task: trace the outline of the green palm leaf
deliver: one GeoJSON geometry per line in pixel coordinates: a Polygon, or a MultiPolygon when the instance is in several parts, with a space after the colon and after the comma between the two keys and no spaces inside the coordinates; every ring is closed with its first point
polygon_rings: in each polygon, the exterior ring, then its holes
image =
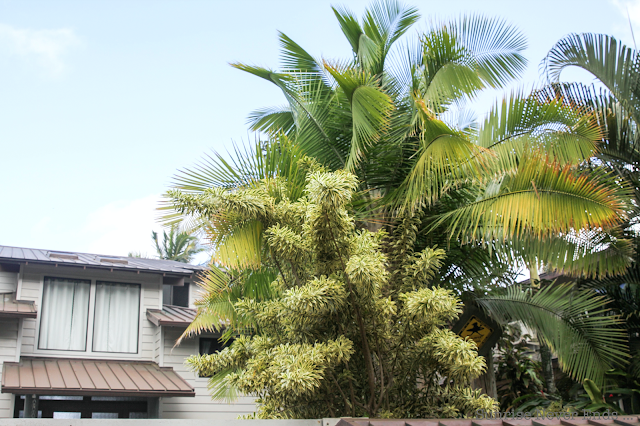
{"type": "Polygon", "coordinates": [[[605,379],[605,372],[614,365],[627,363],[626,332],[621,327],[623,320],[619,315],[611,315],[605,306],[608,300],[590,290],[573,290],[572,285],[551,285],[535,293],[517,286],[506,289],[504,293],[477,298],[477,302],[487,313],[500,322],[520,321],[528,327],[536,331],[538,335],[555,353],[564,371],[575,380],[580,381],[590,379],[601,385],[605,379]]]}
{"type": "Polygon", "coordinates": [[[552,81],[558,81],[563,70],[568,67],[574,66],[579,67],[593,74],[633,115],[636,123],[640,122],[640,59],[637,52],[621,43],[611,36],[588,33],[584,34],[572,34],[562,39],[552,48],[543,62],[543,65],[547,72],[548,78],[552,81]]]}

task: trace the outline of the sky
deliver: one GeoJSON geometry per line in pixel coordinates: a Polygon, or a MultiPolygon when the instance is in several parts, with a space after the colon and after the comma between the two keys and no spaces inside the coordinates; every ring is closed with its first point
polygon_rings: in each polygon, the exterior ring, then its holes
{"type": "MultiPolygon", "coordinates": [[[[117,255],[135,251],[154,255],[150,231],[163,229],[157,221],[159,200],[178,170],[195,165],[206,153],[227,153],[233,142],[241,144],[252,139],[245,121],[251,110],[286,102],[275,86],[229,66],[230,62],[243,62],[278,69],[277,31],[283,31],[315,56],[329,59],[350,57],[350,47],[339,28],[330,6],[342,3],[360,16],[369,1],[280,0],[260,1],[137,0],[71,1],[0,0],[0,245],[117,255]]],[[[419,8],[423,19],[407,35],[415,38],[429,23],[471,12],[501,17],[521,30],[528,40],[528,69],[519,81],[505,90],[533,87],[539,80],[539,63],[551,47],[564,35],[574,32],[608,33],[633,47],[632,27],[640,38],[640,0],[505,0],[464,1],[402,0],[419,8]]],[[[481,117],[504,92],[492,90],[478,98],[475,107],[481,117]]],[[[580,72],[566,72],[563,79],[590,82],[592,77],[580,72]]]]}

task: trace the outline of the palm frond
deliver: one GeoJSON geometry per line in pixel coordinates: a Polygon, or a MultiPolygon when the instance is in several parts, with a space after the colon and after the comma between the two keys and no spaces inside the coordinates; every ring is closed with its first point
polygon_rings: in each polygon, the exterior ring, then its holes
{"type": "Polygon", "coordinates": [[[524,160],[513,177],[504,177],[498,191],[476,193],[476,200],[456,209],[441,215],[436,224],[447,223],[452,236],[467,241],[491,241],[497,238],[503,239],[528,235],[537,238],[545,238],[559,234],[566,234],[583,229],[612,229],[626,219],[630,207],[629,203],[630,193],[629,189],[610,174],[597,170],[579,174],[571,167],[529,159],[524,160]]]}
{"type": "Polygon", "coordinates": [[[364,33],[359,23],[357,18],[350,10],[343,6],[334,6],[332,8],[336,17],[338,20],[341,30],[349,42],[355,55],[359,54],[360,48],[360,38],[364,33]]]}
{"type": "Polygon", "coordinates": [[[498,18],[492,18],[480,15],[466,15],[449,24],[457,41],[470,55],[475,64],[475,68],[482,80],[492,87],[500,87],[520,76],[526,68],[527,60],[522,54],[527,47],[525,36],[513,26],[498,18]]]}
{"type": "Polygon", "coordinates": [[[585,34],[571,34],[557,42],[542,62],[541,67],[545,70],[550,81],[558,81],[563,70],[568,67],[574,66],[579,67],[593,74],[613,95],[621,103],[633,114],[636,123],[640,122],[640,58],[637,52],[621,43],[611,36],[600,34],[583,33],[585,34]]]}
{"type": "Polygon", "coordinates": [[[263,132],[274,135],[282,132],[291,138],[292,132],[295,128],[295,119],[291,108],[288,106],[270,107],[254,110],[249,116],[247,121],[252,131],[263,132]]]}
{"type": "Polygon", "coordinates": [[[571,285],[551,285],[535,293],[529,289],[525,290],[518,286],[510,287],[502,294],[491,294],[475,300],[491,317],[504,324],[514,321],[520,321],[537,332],[538,338],[543,340],[557,356],[563,371],[575,380],[582,381],[589,378],[600,385],[604,383],[606,371],[616,364],[626,364],[628,356],[626,331],[622,328],[623,320],[619,315],[611,315],[606,306],[608,299],[590,290],[574,290],[571,285]]]}
{"type": "Polygon", "coordinates": [[[476,142],[479,145],[489,149],[497,155],[496,172],[512,172],[528,152],[542,152],[561,164],[578,164],[591,157],[596,153],[597,145],[602,139],[601,129],[597,120],[590,110],[569,105],[556,99],[540,99],[537,93],[530,95],[515,91],[493,107],[479,130],[476,142]]]}
{"type": "Polygon", "coordinates": [[[619,235],[615,232],[606,232],[599,230],[582,230],[563,235],[558,235],[542,239],[529,238],[525,237],[513,238],[501,244],[496,243],[496,249],[500,251],[505,258],[510,258],[513,264],[520,260],[529,265],[537,265],[549,272],[557,272],[566,276],[592,278],[618,275],[624,273],[629,267],[633,260],[634,250],[630,240],[619,235]]]}
{"type": "Polygon", "coordinates": [[[375,143],[380,138],[380,134],[385,131],[389,123],[390,112],[393,105],[390,97],[375,84],[374,80],[365,73],[360,73],[350,70],[342,71],[335,66],[325,63],[325,67],[337,82],[349,100],[350,104],[353,131],[352,132],[351,148],[346,166],[348,170],[354,167],[366,152],[367,147],[375,143]]]}

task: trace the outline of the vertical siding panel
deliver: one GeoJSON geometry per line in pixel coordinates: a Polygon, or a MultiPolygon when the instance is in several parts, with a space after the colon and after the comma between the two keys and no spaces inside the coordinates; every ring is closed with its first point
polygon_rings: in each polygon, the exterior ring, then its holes
{"type": "MultiPolygon", "coordinates": [[[[27,269],[24,273],[22,281],[21,295],[20,296],[22,300],[34,301],[37,309],[39,313],[41,309],[41,279],[39,274],[30,273],[27,269]]],[[[35,335],[37,320],[35,319],[26,318],[23,322],[23,337],[22,341],[21,354],[28,355],[33,354],[36,343],[35,340],[35,335]]]]}
{"type": "Polygon", "coordinates": [[[141,354],[144,359],[154,360],[156,351],[156,346],[155,339],[157,327],[148,320],[146,314],[147,309],[157,309],[162,294],[161,285],[157,283],[148,283],[143,285],[143,308],[141,312],[141,326],[142,340],[141,354]]]}
{"type": "MultiPolygon", "coordinates": [[[[15,362],[18,338],[18,329],[19,319],[5,319],[0,321],[0,349],[0,382],[2,379],[2,372],[1,365],[5,362],[15,362]]],[[[9,393],[2,393],[0,396],[0,418],[13,418],[13,395],[9,393]]]]}

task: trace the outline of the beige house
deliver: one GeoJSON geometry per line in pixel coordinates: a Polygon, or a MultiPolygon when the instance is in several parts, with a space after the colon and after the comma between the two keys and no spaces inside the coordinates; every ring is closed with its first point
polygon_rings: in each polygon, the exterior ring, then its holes
{"type": "Polygon", "coordinates": [[[198,353],[211,353],[221,348],[216,335],[203,335],[187,340],[174,349],[174,343],[194,316],[193,302],[196,297],[195,278],[205,267],[169,261],[88,254],[0,246],[0,360],[2,367],[0,403],[0,418],[27,417],[60,418],[176,418],[225,420],[256,411],[252,398],[242,396],[233,404],[212,401],[207,390],[207,378],[198,377],[184,366],[185,357],[198,353]]]}

